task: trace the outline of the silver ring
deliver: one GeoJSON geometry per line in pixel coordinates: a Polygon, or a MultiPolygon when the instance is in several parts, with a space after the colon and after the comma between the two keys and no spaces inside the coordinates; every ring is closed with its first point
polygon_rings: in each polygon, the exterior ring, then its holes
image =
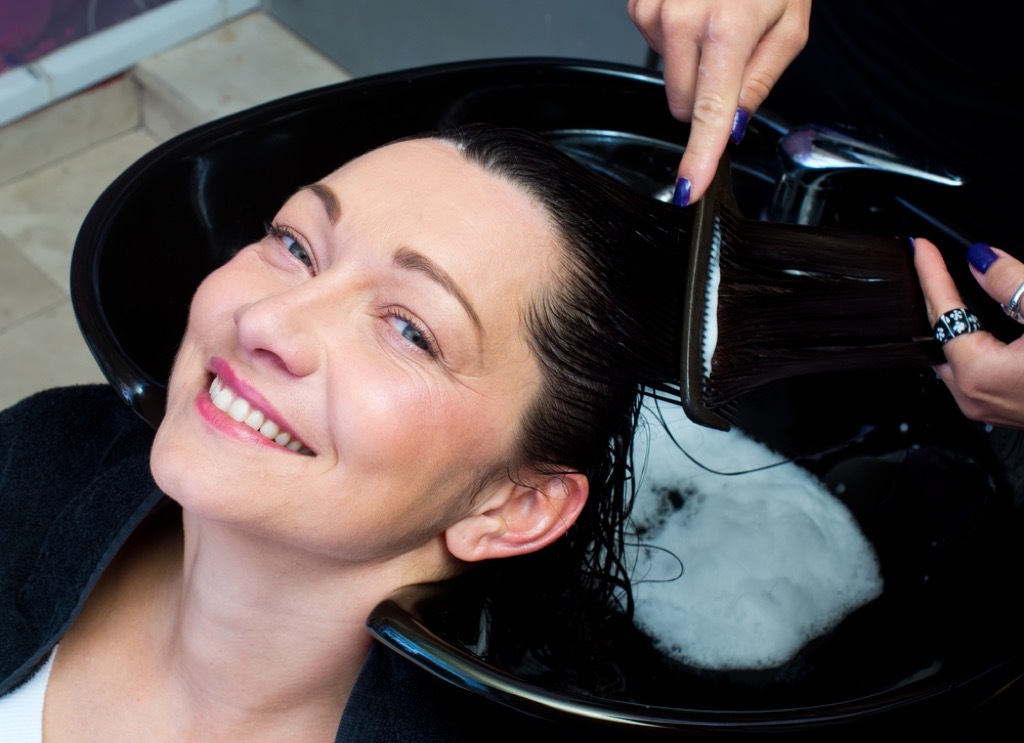
{"type": "Polygon", "coordinates": [[[1013,295],[1008,305],[1000,305],[1004,313],[1019,323],[1024,324],[1024,319],[1021,312],[1021,303],[1024,298],[1024,282],[1017,289],[1013,295]]]}
{"type": "Polygon", "coordinates": [[[979,319],[975,315],[964,308],[956,308],[942,314],[934,326],[934,338],[941,346],[953,338],[965,334],[977,331],[982,329],[979,319]]]}

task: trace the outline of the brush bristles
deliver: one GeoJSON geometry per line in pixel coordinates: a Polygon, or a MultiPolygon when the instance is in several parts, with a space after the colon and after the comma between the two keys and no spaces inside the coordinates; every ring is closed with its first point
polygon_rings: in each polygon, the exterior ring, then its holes
{"type": "Polygon", "coordinates": [[[746,221],[723,214],[721,220],[720,279],[717,308],[718,340],[703,394],[708,407],[718,407],[763,384],[781,378],[817,372],[900,366],[928,366],[942,360],[927,321],[924,303],[905,242],[897,238],[814,227],[746,221]]]}

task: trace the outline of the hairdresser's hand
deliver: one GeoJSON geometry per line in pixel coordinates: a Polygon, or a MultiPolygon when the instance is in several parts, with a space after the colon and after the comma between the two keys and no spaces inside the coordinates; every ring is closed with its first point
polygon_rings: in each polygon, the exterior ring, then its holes
{"type": "MultiPolygon", "coordinates": [[[[957,336],[942,346],[948,363],[936,367],[936,372],[948,387],[964,414],[973,420],[1016,428],[1024,428],[1024,336],[1006,345],[987,332],[979,331],[957,336]]],[[[915,240],[915,264],[925,297],[930,322],[934,323],[941,314],[951,309],[965,306],[937,248],[926,239],[915,240]]],[[[994,301],[1007,305],[1024,280],[1024,264],[1004,252],[976,244],[968,252],[971,271],[982,287],[994,301]]]]}
{"type": "Polygon", "coordinates": [[[782,73],[807,42],[811,0],[628,0],[628,13],[651,47],[662,55],[669,108],[676,119],[691,121],[691,131],[679,169],[675,201],[679,206],[698,201],[708,187],[731,135],[734,141],[741,140],[749,118],[763,102],[782,73]]]}

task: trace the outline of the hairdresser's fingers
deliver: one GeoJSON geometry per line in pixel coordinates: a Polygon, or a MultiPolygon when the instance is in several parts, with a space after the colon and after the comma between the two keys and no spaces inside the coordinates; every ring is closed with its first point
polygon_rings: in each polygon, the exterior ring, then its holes
{"type": "Polygon", "coordinates": [[[914,242],[914,262],[925,299],[929,323],[934,325],[940,315],[952,309],[964,306],[959,292],[946,266],[941,254],[935,245],[927,239],[917,238],[914,242]]]}
{"type": "Polygon", "coordinates": [[[703,196],[712,180],[731,136],[741,140],[750,112],[740,110],[739,99],[743,76],[750,49],[741,52],[740,47],[727,47],[709,40],[702,49],[699,69],[694,90],[693,110],[690,119],[690,132],[677,172],[677,177],[689,187],[688,198],[685,202],[677,199],[676,203],[681,206],[695,202],[703,196]]]}
{"type": "Polygon", "coordinates": [[[738,143],[742,140],[750,117],[762,104],[781,75],[806,44],[809,25],[810,1],[784,3],[779,9],[780,14],[762,17],[759,24],[751,24],[749,16],[736,21],[730,18],[718,22],[702,49],[689,138],[676,176],[689,186],[689,204],[701,198],[710,184],[729,140],[738,143]]]}
{"type": "Polygon", "coordinates": [[[660,8],[662,0],[627,0],[627,12],[636,27],[647,43],[650,49],[664,57],[663,42],[663,33],[660,14],[660,8]]]}
{"type": "MultiPolygon", "coordinates": [[[[914,261],[925,299],[929,323],[934,326],[940,316],[954,309],[964,308],[965,304],[955,283],[946,266],[941,254],[935,245],[927,239],[919,238],[914,241],[914,261]]],[[[943,352],[949,362],[959,361],[963,362],[970,358],[964,354],[973,354],[981,350],[989,350],[1003,345],[990,334],[982,330],[957,336],[943,344],[943,352]]],[[[939,368],[940,376],[948,375],[951,370],[939,368]]]]}
{"type": "Polygon", "coordinates": [[[682,206],[699,200],[709,186],[730,137],[735,141],[741,141],[751,114],[762,104],[775,82],[806,42],[810,0],[632,0],[626,6],[632,19],[651,46],[663,55],[667,102],[673,117],[691,122],[691,131],[677,173],[680,182],[674,199],[682,206]]]}
{"type": "MultiPolygon", "coordinates": [[[[940,253],[934,244],[922,237],[913,241],[915,266],[925,299],[929,325],[934,326],[940,315],[952,309],[964,306],[962,299],[940,253]]],[[[936,366],[935,371],[949,387],[953,380],[953,373],[949,363],[936,366]]],[[[967,336],[960,336],[950,341],[942,348],[948,359],[951,352],[965,341],[972,340],[967,336]]]]}
{"type": "MultiPolygon", "coordinates": [[[[1024,338],[1007,346],[986,331],[980,331],[957,336],[942,346],[948,363],[937,366],[935,371],[946,385],[964,414],[973,420],[1024,429],[1024,375],[1019,374],[1024,365],[1024,338]]],[[[965,306],[937,248],[928,240],[919,238],[915,242],[914,260],[925,298],[929,321],[934,324],[942,313],[965,306]]]]}
{"type": "Polygon", "coordinates": [[[676,204],[684,206],[697,200],[707,189],[727,142],[737,108],[744,69],[759,36],[754,34],[749,22],[741,20],[735,10],[729,11],[730,3],[721,3],[716,0],[630,0],[627,6],[630,16],[650,45],[662,55],[666,96],[670,112],[678,120],[691,122],[691,132],[679,171],[680,177],[674,199],[676,204]],[[724,7],[726,16],[737,20],[720,20],[724,7]],[[724,31],[731,25],[743,33],[724,31]]]}
{"type": "Polygon", "coordinates": [[[981,243],[976,243],[968,249],[967,258],[973,275],[989,296],[1004,306],[1008,306],[1016,293],[1024,283],[1024,264],[1016,258],[997,248],[993,248],[981,243]]]}
{"type": "Polygon", "coordinates": [[[739,98],[739,107],[753,114],[765,100],[780,77],[805,46],[808,40],[811,8],[811,0],[795,0],[788,2],[775,22],[767,28],[749,61],[745,71],[739,98]]]}
{"type": "Polygon", "coordinates": [[[687,27],[674,29],[664,37],[660,47],[663,58],[663,75],[668,106],[673,117],[681,121],[690,121],[693,115],[695,98],[698,87],[702,61],[700,28],[687,27]]]}
{"type": "Polygon", "coordinates": [[[1024,343],[1018,340],[1008,345],[1002,343],[988,332],[978,332],[955,338],[943,347],[949,362],[936,370],[956,401],[962,412],[970,419],[995,425],[1024,428],[1024,376],[1019,372],[1024,366],[1024,343]]]}
{"type": "Polygon", "coordinates": [[[662,56],[663,62],[666,96],[670,111],[675,118],[687,121],[691,118],[701,54],[709,23],[709,15],[714,14],[719,6],[717,0],[628,0],[627,10],[632,20],[651,47],[662,56]]]}

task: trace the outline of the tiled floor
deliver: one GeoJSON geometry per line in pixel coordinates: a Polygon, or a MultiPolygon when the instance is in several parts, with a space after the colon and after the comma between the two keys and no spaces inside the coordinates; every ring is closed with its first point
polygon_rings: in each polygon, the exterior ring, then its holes
{"type": "Polygon", "coordinates": [[[344,80],[348,74],[261,13],[250,14],[181,47],[142,62],[135,71],[0,129],[0,410],[35,391],[58,385],[102,381],[102,377],[79,333],[70,302],[68,279],[72,248],[80,223],[99,194],[123,169],[162,140],[199,123],[297,91],[344,80]]]}

